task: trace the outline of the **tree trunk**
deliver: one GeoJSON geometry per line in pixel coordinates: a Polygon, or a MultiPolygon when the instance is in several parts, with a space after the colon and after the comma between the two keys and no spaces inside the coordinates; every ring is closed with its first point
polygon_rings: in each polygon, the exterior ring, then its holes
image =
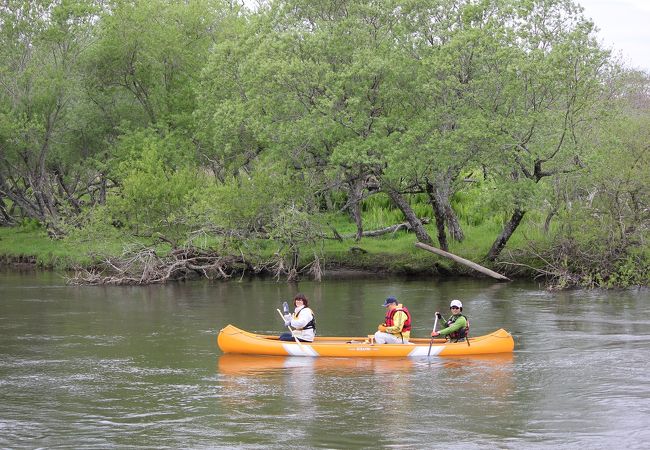
{"type": "Polygon", "coordinates": [[[501,252],[512,235],[519,225],[525,213],[522,209],[516,208],[512,216],[505,226],[503,230],[493,244],[487,255],[487,259],[491,261],[495,260],[501,252]]]}
{"type": "Polygon", "coordinates": [[[550,224],[553,217],[557,214],[559,209],[555,205],[547,215],[544,224],[543,229],[545,234],[549,234],[548,233],[550,229],[550,224]]]}
{"type": "Polygon", "coordinates": [[[287,280],[287,281],[291,282],[293,281],[297,281],[299,276],[298,273],[299,251],[297,249],[292,252],[292,257],[288,273],[287,280]]]}
{"type": "Polygon", "coordinates": [[[457,216],[453,210],[450,203],[448,198],[445,198],[445,202],[443,204],[445,215],[446,222],[450,233],[452,238],[458,242],[462,242],[464,239],[464,234],[461,226],[457,216]]]}
{"type": "Polygon", "coordinates": [[[31,186],[24,188],[18,185],[16,181],[12,179],[6,181],[1,170],[0,172],[0,190],[6,198],[12,202],[14,207],[20,208],[21,214],[24,217],[34,218],[42,222],[44,221],[44,216],[42,216],[41,211],[38,206],[32,201],[26,197],[25,193],[31,186]]]}
{"type": "Polygon", "coordinates": [[[349,182],[350,189],[348,202],[349,204],[348,208],[357,228],[355,240],[358,241],[362,238],[363,232],[363,226],[361,208],[361,202],[363,195],[364,181],[361,177],[357,177],[349,182]]]}
{"type": "Polygon", "coordinates": [[[437,232],[437,236],[440,248],[443,250],[448,251],[448,244],[445,231],[445,216],[444,211],[441,207],[438,201],[434,191],[433,185],[429,183],[426,183],[426,190],[433,212],[436,224],[437,232]]]}
{"type": "Polygon", "coordinates": [[[5,226],[13,225],[15,222],[11,215],[6,211],[5,203],[3,195],[0,192],[0,225],[5,226]]]}
{"type": "MultiPolygon", "coordinates": [[[[402,229],[411,230],[411,223],[407,222],[402,223],[376,230],[364,231],[362,235],[364,237],[375,237],[384,235],[390,233],[394,233],[402,229]]],[[[335,238],[341,241],[343,237],[346,238],[351,238],[357,235],[349,235],[341,236],[332,228],[335,234],[335,238]]],[[[421,219],[422,223],[424,224],[428,223],[428,219],[421,219]]]]}
{"type": "Polygon", "coordinates": [[[500,280],[505,280],[509,281],[510,279],[501,274],[493,271],[478,264],[458,256],[427,245],[420,243],[416,243],[415,246],[422,249],[429,251],[435,254],[449,258],[458,263],[462,264],[487,275],[493,278],[500,280]]]}
{"type": "Polygon", "coordinates": [[[356,230],[355,240],[358,241],[360,240],[363,234],[363,227],[361,211],[361,206],[359,200],[351,206],[351,211],[352,217],[356,225],[357,231],[356,230]]]}
{"type": "Polygon", "coordinates": [[[422,223],[417,217],[415,213],[410,206],[407,200],[397,191],[390,187],[385,187],[385,191],[394,203],[404,214],[412,229],[415,233],[418,241],[429,244],[433,243],[431,238],[425,229],[422,223]]]}
{"type": "Polygon", "coordinates": [[[101,174],[101,180],[99,196],[99,204],[103,206],[106,202],[107,182],[107,180],[104,174],[101,174]]]}
{"type": "Polygon", "coordinates": [[[452,179],[450,175],[448,174],[438,181],[434,187],[437,201],[444,214],[446,224],[452,239],[460,243],[465,237],[457,217],[450,204],[452,179]]]}
{"type": "MultiPolygon", "coordinates": [[[[464,238],[464,234],[458,218],[450,204],[451,190],[452,179],[448,176],[443,176],[434,183],[427,182],[427,191],[436,217],[436,221],[441,220],[445,220],[443,225],[438,224],[439,236],[440,240],[440,229],[444,229],[445,224],[452,239],[461,242],[464,238]]],[[[441,248],[446,249],[446,235],[444,238],[445,245],[440,241],[441,248]]]]}
{"type": "Polygon", "coordinates": [[[81,214],[81,205],[74,195],[74,188],[72,188],[65,183],[64,177],[60,169],[55,169],[55,175],[58,182],[63,195],[67,201],[73,208],[76,214],[81,214]]]}

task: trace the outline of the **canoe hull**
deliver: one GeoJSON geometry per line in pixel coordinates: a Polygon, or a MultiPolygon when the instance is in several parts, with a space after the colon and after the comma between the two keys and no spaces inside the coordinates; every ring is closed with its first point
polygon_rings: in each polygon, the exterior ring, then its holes
{"type": "MultiPolygon", "coordinates": [[[[329,357],[425,357],[429,355],[429,339],[412,339],[410,344],[372,344],[364,343],[364,338],[354,337],[317,337],[313,343],[280,342],[276,336],[259,335],[242,330],[232,325],[227,325],[219,333],[217,340],[218,345],[223,353],[287,356],[329,357]]],[[[430,351],[430,356],[453,356],[510,353],[514,348],[514,340],[508,331],[501,329],[487,335],[470,338],[470,342],[448,343],[441,339],[435,339],[430,351]]]]}

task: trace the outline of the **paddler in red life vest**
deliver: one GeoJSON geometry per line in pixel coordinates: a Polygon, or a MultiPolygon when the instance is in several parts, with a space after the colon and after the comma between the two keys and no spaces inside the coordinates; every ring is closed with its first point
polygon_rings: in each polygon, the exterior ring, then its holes
{"type": "Polygon", "coordinates": [[[387,310],[384,322],[378,326],[378,330],[373,337],[376,344],[407,344],[410,337],[411,325],[411,316],[407,308],[398,302],[395,296],[390,296],[385,301],[383,305],[387,310]]]}
{"type": "Polygon", "coordinates": [[[441,336],[445,337],[451,342],[455,342],[464,341],[469,333],[469,321],[462,313],[463,308],[461,300],[453,299],[450,304],[450,309],[452,314],[446,322],[439,312],[435,313],[437,317],[445,323],[445,328],[438,331],[433,331],[431,334],[432,337],[441,336]]]}

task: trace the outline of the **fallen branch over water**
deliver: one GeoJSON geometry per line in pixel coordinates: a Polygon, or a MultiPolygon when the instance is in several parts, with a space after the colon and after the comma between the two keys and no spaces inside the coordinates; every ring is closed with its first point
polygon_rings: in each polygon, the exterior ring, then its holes
{"type": "Polygon", "coordinates": [[[493,278],[500,280],[508,281],[511,280],[507,277],[482,266],[478,264],[453,254],[425,244],[416,241],[415,245],[416,247],[429,251],[433,253],[453,260],[454,261],[467,266],[471,268],[487,275],[493,278]]]}
{"type": "MultiPolygon", "coordinates": [[[[394,225],[380,229],[362,232],[362,237],[375,237],[391,233],[395,233],[403,229],[409,231],[412,229],[411,224],[407,222],[404,222],[399,224],[394,225]]],[[[350,234],[342,236],[344,238],[355,238],[357,234],[350,234]]],[[[424,224],[430,223],[428,218],[423,218],[419,220],[424,224]]]]}

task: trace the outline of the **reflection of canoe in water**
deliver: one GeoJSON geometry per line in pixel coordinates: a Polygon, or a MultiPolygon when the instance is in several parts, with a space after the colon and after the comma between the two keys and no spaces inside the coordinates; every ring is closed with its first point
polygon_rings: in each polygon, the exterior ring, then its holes
{"type": "MultiPolygon", "coordinates": [[[[251,355],[230,353],[221,355],[218,359],[217,364],[218,372],[223,374],[254,375],[276,371],[293,370],[298,371],[312,369],[320,374],[337,373],[362,373],[367,372],[378,373],[396,373],[409,371],[416,367],[419,363],[417,359],[405,357],[399,358],[365,358],[361,357],[353,358],[334,357],[330,358],[294,358],[286,356],[251,355]]],[[[496,369],[502,370],[511,366],[513,361],[513,353],[502,353],[498,354],[470,355],[444,358],[442,367],[449,368],[469,368],[485,374],[485,370],[496,369]]],[[[422,364],[428,364],[428,360],[424,359],[422,364]]]]}
{"type": "Polygon", "coordinates": [[[321,374],[334,373],[353,373],[374,372],[397,373],[413,369],[414,360],[410,358],[294,358],[287,356],[250,355],[242,354],[224,354],[219,357],[217,364],[218,372],[223,374],[256,375],[281,370],[290,370],[294,371],[313,370],[321,374]]]}
{"type": "MultiPolygon", "coordinates": [[[[364,342],[364,338],[355,337],[317,337],[313,343],[301,343],[280,341],[277,336],[260,335],[244,331],[228,324],[220,332],[217,339],[220,349],[225,353],[255,354],[260,355],[295,356],[362,357],[419,357],[428,355],[430,339],[411,339],[409,344],[371,344],[364,342]]],[[[508,353],[514,350],[514,341],[512,337],[507,331],[501,329],[487,335],[470,338],[470,342],[448,343],[441,339],[435,339],[430,351],[430,356],[451,356],[508,353]]]]}

